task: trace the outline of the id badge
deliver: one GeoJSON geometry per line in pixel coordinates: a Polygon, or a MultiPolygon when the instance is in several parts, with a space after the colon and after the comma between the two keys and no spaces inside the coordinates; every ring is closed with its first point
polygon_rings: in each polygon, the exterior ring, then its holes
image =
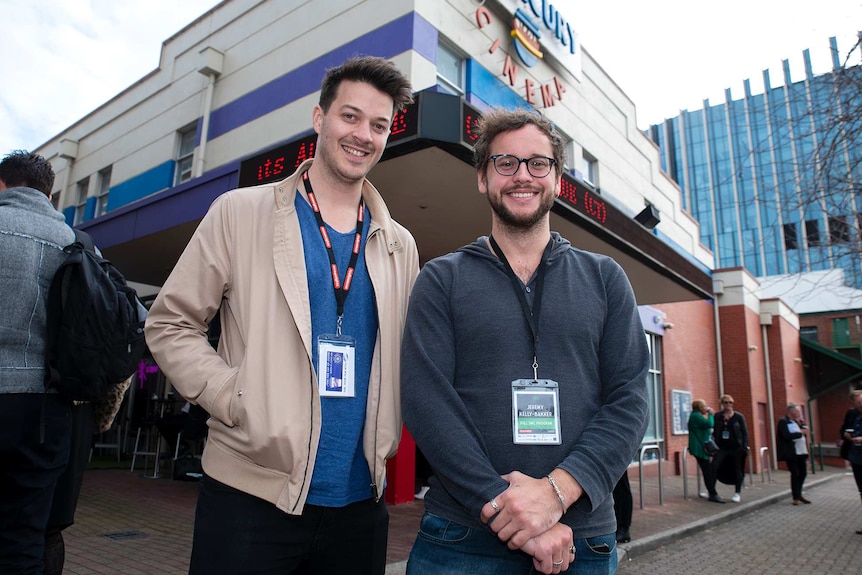
{"type": "Polygon", "coordinates": [[[552,380],[542,379],[520,379],[512,381],[512,400],[513,440],[514,444],[531,445],[561,445],[559,406],[559,390],[558,383],[552,380]]]}
{"type": "Polygon", "coordinates": [[[354,367],[356,346],[354,338],[345,336],[339,336],[332,334],[318,336],[318,384],[320,397],[355,397],[355,376],[354,367]]]}
{"type": "Polygon", "coordinates": [[[723,440],[725,440],[730,439],[730,435],[729,430],[726,429],[722,431],[722,435],[721,436],[723,440]]]}

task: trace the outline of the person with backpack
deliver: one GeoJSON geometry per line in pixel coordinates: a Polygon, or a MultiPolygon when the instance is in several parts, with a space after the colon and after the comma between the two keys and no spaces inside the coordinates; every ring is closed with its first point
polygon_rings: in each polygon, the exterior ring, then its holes
{"type": "Polygon", "coordinates": [[[71,400],[52,390],[46,390],[47,302],[51,284],[56,271],[66,259],[65,247],[75,240],[75,234],[51,203],[54,174],[51,164],[42,156],[19,150],[6,155],[0,163],[0,422],[0,573],[33,574],[42,573],[45,531],[56,483],[66,465],[69,456],[71,425],[71,400]]]}

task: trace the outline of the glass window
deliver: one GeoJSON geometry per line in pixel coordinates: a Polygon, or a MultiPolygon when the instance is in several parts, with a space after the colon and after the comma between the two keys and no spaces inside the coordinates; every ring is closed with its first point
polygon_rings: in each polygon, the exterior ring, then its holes
{"type": "Polygon", "coordinates": [[[99,217],[107,212],[108,197],[110,189],[110,185],[112,172],[112,167],[109,166],[99,172],[98,177],[97,199],[96,206],[95,217],[99,217]]]}
{"type": "Polygon", "coordinates": [[[816,342],[818,341],[818,328],[815,326],[801,326],[800,329],[800,336],[801,338],[816,342]]]}
{"type": "Polygon", "coordinates": [[[784,235],[785,249],[790,250],[794,249],[798,249],[798,240],[796,227],[796,223],[789,223],[784,225],[784,235]]]}
{"type": "Polygon", "coordinates": [[[440,90],[444,92],[459,96],[464,94],[464,58],[451,48],[443,43],[438,43],[437,58],[437,85],[440,90]]]}
{"type": "Polygon", "coordinates": [[[821,246],[821,240],[818,220],[805,220],[806,239],[809,246],[821,246]]]}
{"type": "Polygon", "coordinates": [[[177,162],[174,186],[190,180],[192,176],[193,160],[195,144],[196,128],[196,124],[178,132],[178,149],[176,162],[177,162]]]}
{"type": "Polygon", "coordinates": [[[650,367],[647,381],[649,400],[649,423],[643,439],[643,443],[658,443],[663,441],[663,410],[664,406],[663,393],[661,350],[662,337],[649,333],[645,333],[650,353],[650,367]]]}
{"type": "Polygon", "coordinates": [[[594,188],[598,189],[598,163],[595,157],[585,150],[583,150],[579,169],[585,182],[591,184],[594,188]]]}
{"type": "Polygon", "coordinates": [[[850,231],[846,216],[835,216],[828,219],[830,238],[831,243],[845,243],[850,241],[850,231]]]}
{"type": "Polygon", "coordinates": [[[89,176],[83,180],[79,181],[76,186],[76,200],[75,204],[74,225],[77,225],[84,221],[85,211],[89,185],[89,176]]]}

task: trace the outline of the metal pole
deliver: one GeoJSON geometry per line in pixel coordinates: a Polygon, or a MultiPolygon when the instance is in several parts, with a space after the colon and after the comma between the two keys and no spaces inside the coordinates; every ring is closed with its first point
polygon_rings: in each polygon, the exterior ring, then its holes
{"type": "Polygon", "coordinates": [[[658,454],[658,469],[659,495],[660,505],[663,505],[663,484],[662,461],[660,447],[658,444],[649,444],[641,446],[638,459],[639,467],[639,489],[640,509],[644,508],[643,468],[644,455],[648,452],[655,450],[658,454]]]}

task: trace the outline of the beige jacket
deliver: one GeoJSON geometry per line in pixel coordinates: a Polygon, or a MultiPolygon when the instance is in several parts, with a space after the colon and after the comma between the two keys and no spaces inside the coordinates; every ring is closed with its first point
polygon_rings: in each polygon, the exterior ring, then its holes
{"type": "MultiPolygon", "coordinates": [[[[302,238],[294,204],[299,178],[312,164],[310,159],[288,178],[277,183],[229,191],[215,199],[152,306],[146,324],[147,344],[157,362],[183,397],[209,411],[209,439],[203,455],[203,469],[216,480],[271,502],[289,514],[301,514],[306,500],[320,436],[321,403],[311,357],[312,331],[302,238]],[[218,353],[206,341],[207,325],[221,306],[222,333],[218,353]]],[[[364,432],[364,448],[377,499],[382,495],[387,459],[395,454],[401,434],[400,390],[400,346],[410,292],[419,270],[416,242],[409,232],[392,219],[378,191],[366,179],[362,193],[372,218],[365,248],[365,260],[377,303],[379,326],[371,369],[364,432]]]]}

